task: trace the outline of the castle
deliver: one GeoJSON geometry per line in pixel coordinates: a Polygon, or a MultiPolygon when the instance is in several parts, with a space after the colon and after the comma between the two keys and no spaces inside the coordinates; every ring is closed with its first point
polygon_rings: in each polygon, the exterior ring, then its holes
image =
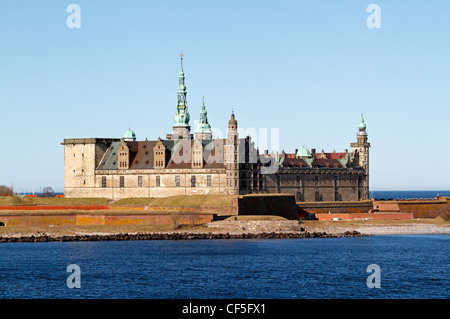
{"type": "Polygon", "coordinates": [[[286,193],[295,195],[297,201],[315,202],[320,201],[351,201],[369,199],[369,146],[365,124],[362,116],[359,124],[356,143],[351,143],[352,151],[326,153],[303,147],[292,153],[279,153],[259,152],[250,136],[240,138],[238,132],[238,124],[233,111],[229,120],[226,138],[214,138],[208,121],[205,103],[201,106],[200,119],[192,135],[186,95],[185,75],[183,69],[183,56],[181,56],[181,69],[179,75],[176,110],[172,134],[167,134],[165,139],[137,141],[135,132],[128,128],[122,138],[87,138],[65,139],[63,143],[64,147],[65,180],[64,191],[66,197],[99,197],[117,199],[132,197],[161,197],[177,195],[218,194],[286,193]]]}

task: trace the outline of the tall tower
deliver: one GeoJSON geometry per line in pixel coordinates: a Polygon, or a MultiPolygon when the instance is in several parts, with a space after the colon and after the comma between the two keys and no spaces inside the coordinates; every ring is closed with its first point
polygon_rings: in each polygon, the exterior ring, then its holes
{"type": "Polygon", "coordinates": [[[230,119],[228,123],[228,128],[226,146],[225,162],[226,168],[227,184],[226,189],[228,194],[233,195],[239,194],[240,185],[239,172],[238,140],[237,125],[237,121],[233,112],[230,119]]]}
{"type": "Polygon", "coordinates": [[[212,138],[212,133],[210,124],[208,122],[207,113],[204,101],[204,96],[200,114],[200,118],[199,122],[196,126],[195,131],[195,139],[204,140],[211,140],[212,138]]]}
{"type": "Polygon", "coordinates": [[[361,120],[358,126],[357,141],[356,143],[351,143],[353,153],[358,152],[359,162],[359,166],[363,167],[365,171],[365,176],[363,182],[363,190],[362,199],[369,199],[369,153],[370,143],[368,143],[368,138],[366,130],[366,125],[364,122],[363,114],[361,114],[361,120]]]}
{"type": "Polygon", "coordinates": [[[188,111],[186,96],[187,95],[185,81],[185,77],[183,69],[183,56],[182,52],[180,55],[181,59],[181,69],[179,75],[179,81],[177,93],[177,108],[175,113],[174,118],[175,123],[173,127],[173,139],[190,139],[190,127],[189,123],[190,117],[188,111]]]}

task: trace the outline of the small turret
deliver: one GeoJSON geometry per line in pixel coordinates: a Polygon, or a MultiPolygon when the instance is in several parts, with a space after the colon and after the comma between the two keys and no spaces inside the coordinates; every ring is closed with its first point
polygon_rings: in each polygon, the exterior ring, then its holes
{"type": "Polygon", "coordinates": [[[295,157],[301,157],[299,158],[305,157],[303,158],[308,158],[312,157],[311,153],[307,148],[303,146],[301,149],[296,151],[295,157]]]}
{"type": "Polygon", "coordinates": [[[127,142],[132,141],[136,141],[136,135],[134,131],[129,128],[128,131],[127,129],[123,135],[123,140],[127,142]]]}
{"type": "Polygon", "coordinates": [[[204,96],[200,114],[200,118],[199,122],[196,126],[195,133],[195,139],[206,140],[211,140],[212,138],[212,133],[210,124],[208,122],[207,113],[204,101],[204,96]]]}
{"type": "Polygon", "coordinates": [[[361,114],[361,120],[359,125],[358,126],[358,135],[367,135],[366,130],[366,123],[365,125],[363,114],[361,114]]]}

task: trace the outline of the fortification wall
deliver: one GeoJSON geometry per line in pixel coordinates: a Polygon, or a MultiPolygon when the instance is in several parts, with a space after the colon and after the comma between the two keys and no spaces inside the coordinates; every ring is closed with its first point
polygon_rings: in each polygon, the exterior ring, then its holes
{"type": "Polygon", "coordinates": [[[275,194],[271,195],[265,194],[263,195],[245,195],[241,196],[237,199],[238,215],[274,215],[283,217],[289,219],[298,219],[296,202],[295,201],[295,196],[283,194],[275,194]]]}
{"type": "Polygon", "coordinates": [[[0,222],[3,226],[10,227],[47,227],[52,225],[57,226],[63,226],[76,225],[76,215],[29,215],[29,213],[23,213],[20,215],[0,215],[0,222]]]}
{"type": "Polygon", "coordinates": [[[399,209],[400,207],[400,212],[406,212],[413,213],[415,218],[434,218],[440,215],[441,210],[450,205],[446,200],[437,200],[435,201],[398,201],[399,209]]]}
{"type": "Polygon", "coordinates": [[[214,214],[196,214],[192,213],[172,214],[121,214],[67,214],[31,215],[24,213],[15,215],[0,215],[0,223],[7,227],[38,227],[82,225],[173,225],[175,218],[179,224],[191,224],[193,220],[197,224],[209,223],[214,220],[214,214]]]}
{"type": "Polygon", "coordinates": [[[334,218],[340,218],[344,220],[362,219],[369,218],[373,220],[409,220],[414,218],[414,215],[411,213],[363,213],[341,214],[325,214],[319,213],[314,216],[319,220],[331,220],[334,218]]]}
{"type": "Polygon", "coordinates": [[[328,212],[345,214],[348,213],[356,213],[360,214],[363,213],[367,213],[373,209],[373,203],[370,199],[365,201],[361,201],[323,202],[298,202],[296,203],[299,208],[308,211],[313,211],[319,214],[327,214],[328,212]]]}

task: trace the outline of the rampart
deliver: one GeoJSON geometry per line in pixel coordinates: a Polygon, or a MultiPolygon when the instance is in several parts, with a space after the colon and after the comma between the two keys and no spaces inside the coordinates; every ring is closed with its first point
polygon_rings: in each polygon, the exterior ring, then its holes
{"type": "Polygon", "coordinates": [[[414,218],[413,213],[360,213],[342,214],[336,213],[338,214],[325,214],[321,213],[319,214],[315,214],[315,217],[319,220],[331,220],[337,218],[344,220],[364,219],[381,220],[410,220],[414,218]]]}
{"type": "Polygon", "coordinates": [[[118,214],[106,213],[96,214],[91,212],[77,213],[54,213],[30,214],[22,212],[18,212],[14,214],[0,214],[0,221],[1,225],[11,227],[37,227],[60,226],[87,225],[170,225],[175,223],[182,224],[192,224],[190,223],[200,224],[212,222],[216,218],[214,214],[191,213],[169,214],[118,214]]]}
{"type": "Polygon", "coordinates": [[[404,202],[398,202],[399,207],[401,212],[410,212],[414,214],[414,218],[433,218],[438,217],[442,209],[449,205],[446,200],[440,200],[438,201],[433,201],[432,203],[428,202],[416,202],[412,201],[404,202]]]}
{"type": "Polygon", "coordinates": [[[294,220],[298,219],[297,208],[294,195],[284,194],[276,194],[272,195],[266,194],[262,195],[256,194],[254,195],[244,195],[234,199],[233,206],[237,208],[238,215],[274,215],[283,217],[287,219],[294,220]]]}
{"type": "Polygon", "coordinates": [[[312,211],[318,214],[326,214],[329,212],[335,214],[341,214],[356,213],[360,214],[363,213],[367,213],[373,209],[373,204],[372,200],[368,200],[364,201],[358,201],[324,202],[297,202],[297,206],[301,209],[305,211],[312,211]]]}

